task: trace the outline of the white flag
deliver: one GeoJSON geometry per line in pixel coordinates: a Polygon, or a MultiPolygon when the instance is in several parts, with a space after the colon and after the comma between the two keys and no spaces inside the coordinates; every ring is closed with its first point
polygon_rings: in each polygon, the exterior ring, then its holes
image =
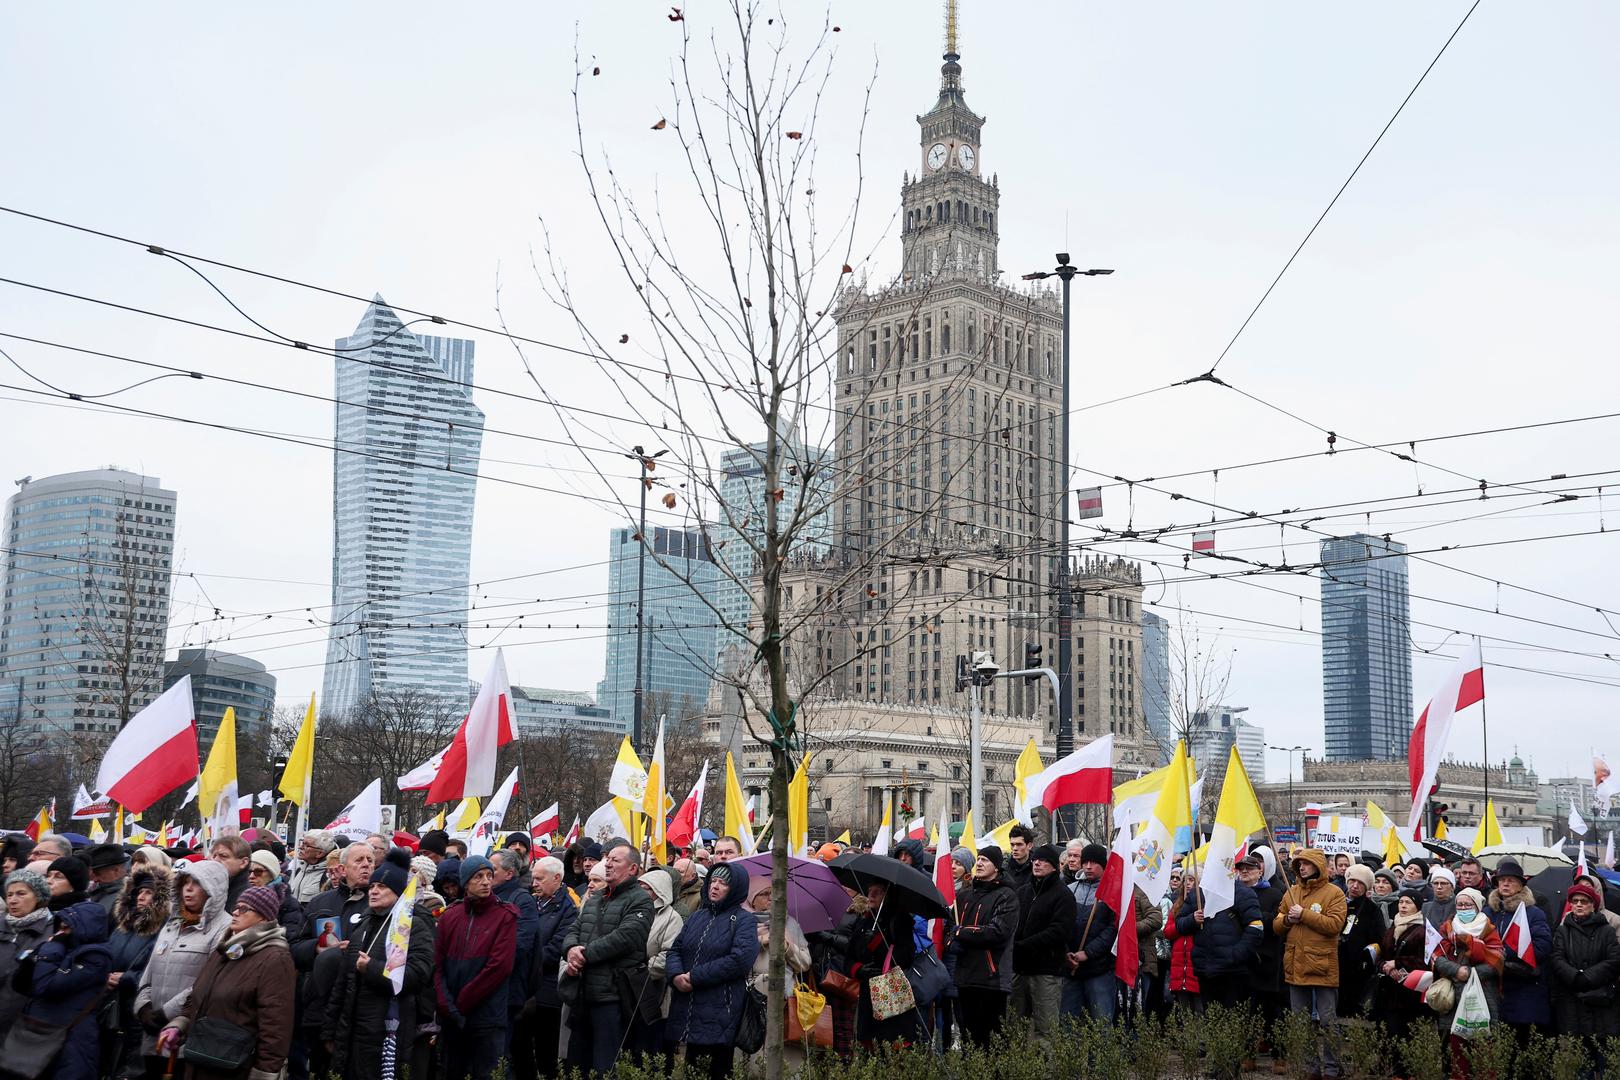
{"type": "Polygon", "coordinates": [[[514,767],[489,801],[484,811],[474,826],[468,844],[470,853],[487,856],[493,848],[498,833],[502,826],[512,797],[518,788],[518,768],[514,767]]]}
{"type": "Polygon", "coordinates": [[[1573,835],[1580,836],[1584,836],[1587,830],[1587,824],[1578,813],[1578,809],[1572,805],[1568,818],[1568,823],[1573,835]]]}
{"type": "Polygon", "coordinates": [[[1426,919],[1424,921],[1425,933],[1424,960],[1426,964],[1436,951],[1440,948],[1443,942],[1439,929],[1426,919]]]}
{"type": "Polygon", "coordinates": [[[326,826],[327,831],[344,833],[354,839],[362,838],[368,834],[381,831],[381,778],[373,781],[326,826]]]}

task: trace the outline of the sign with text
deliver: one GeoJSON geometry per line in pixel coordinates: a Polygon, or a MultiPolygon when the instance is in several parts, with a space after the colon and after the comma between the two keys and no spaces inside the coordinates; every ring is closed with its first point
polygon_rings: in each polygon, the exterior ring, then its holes
{"type": "Polygon", "coordinates": [[[1320,850],[1327,855],[1347,854],[1354,858],[1359,857],[1362,851],[1363,821],[1341,818],[1337,821],[1335,829],[1319,828],[1311,832],[1311,846],[1320,850]]]}

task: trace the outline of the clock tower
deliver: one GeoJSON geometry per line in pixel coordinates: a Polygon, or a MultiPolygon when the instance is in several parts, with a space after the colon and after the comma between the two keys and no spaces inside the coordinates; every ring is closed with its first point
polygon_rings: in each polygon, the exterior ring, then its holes
{"type": "Polygon", "coordinates": [[[993,280],[997,274],[997,222],[999,191],[994,181],[986,181],[981,174],[981,132],[985,119],[968,108],[961,81],[962,69],[956,47],[955,4],[947,8],[946,39],[938,98],[931,111],[916,118],[920,127],[920,173],[914,177],[907,175],[902,188],[904,275],[910,281],[922,281],[949,270],[993,280]]]}

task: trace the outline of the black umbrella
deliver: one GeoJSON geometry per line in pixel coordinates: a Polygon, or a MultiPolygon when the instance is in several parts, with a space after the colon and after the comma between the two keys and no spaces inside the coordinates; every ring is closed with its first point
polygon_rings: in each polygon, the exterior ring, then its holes
{"type": "Polygon", "coordinates": [[[947,918],[950,912],[941,894],[931,879],[919,869],[889,857],[846,850],[827,865],[844,885],[863,893],[873,883],[884,884],[888,890],[885,905],[892,904],[906,912],[926,918],[947,918]]]}
{"type": "Polygon", "coordinates": [[[1441,858],[1443,862],[1452,863],[1472,856],[1471,850],[1459,843],[1446,839],[1423,839],[1422,846],[1441,858]]]}
{"type": "MultiPolygon", "coordinates": [[[[1553,866],[1530,878],[1527,884],[1536,897],[1538,904],[1547,915],[1550,923],[1556,926],[1564,911],[1567,892],[1574,882],[1575,867],[1553,866]]],[[[1604,901],[1604,907],[1611,911],[1620,912],[1620,890],[1593,875],[1601,888],[1604,901]]]]}

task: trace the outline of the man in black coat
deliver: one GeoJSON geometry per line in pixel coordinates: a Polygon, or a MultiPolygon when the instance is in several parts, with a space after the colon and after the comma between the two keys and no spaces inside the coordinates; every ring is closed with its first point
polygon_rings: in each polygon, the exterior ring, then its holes
{"type": "Polygon", "coordinates": [[[494,897],[515,907],[518,916],[515,957],[508,1001],[509,1021],[505,1029],[514,1072],[521,1077],[533,1076],[534,1062],[527,1057],[527,1047],[511,1039],[519,1014],[530,993],[529,984],[533,965],[539,922],[537,904],[519,874],[527,875],[526,857],[521,859],[518,852],[509,848],[491,853],[490,857],[494,872],[494,897]]]}
{"type": "Polygon", "coordinates": [[[1036,1037],[1047,1038],[1056,1032],[1061,1006],[1063,978],[1066,973],[1065,956],[1074,945],[1079,931],[1075,921],[1075,898],[1060,878],[1058,853],[1051,844],[1033,847],[1030,856],[1031,879],[1017,889],[1020,914],[1013,947],[1013,1007],[1018,1016],[1031,1019],[1036,1037]]]}
{"type": "Polygon", "coordinates": [[[325,1078],[330,1071],[330,1056],[318,1036],[326,1016],[332,990],[336,983],[348,945],[369,910],[368,889],[375,854],[367,843],[352,843],[342,849],[340,887],[323,892],[305,906],[303,924],[288,944],[300,980],[293,1050],[289,1059],[296,1060],[299,1043],[307,1050],[310,1077],[325,1078]]]}
{"type": "Polygon", "coordinates": [[[1282,1011],[1282,940],[1276,933],[1273,925],[1284,891],[1266,876],[1264,857],[1252,851],[1247,857],[1236,864],[1240,883],[1254,891],[1262,918],[1262,939],[1252,967],[1251,988],[1266,1026],[1265,1031],[1270,1032],[1282,1011]]]}
{"type": "Polygon", "coordinates": [[[957,898],[956,943],[958,950],[954,974],[963,1031],[973,1045],[988,1049],[993,1034],[1002,1022],[1012,985],[1012,950],[1019,917],[1017,894],[1002,880],[1003,854],[997,846],[987,844],[979,846],[973,870],[973,885],[957,898]]]}
{"type": "Polygon", "coordinates": [[[1118,984],[1112,951],[1118,928],[1115,912],[1100,901],[1099,892],[1108,857],[1108,849],[1093,842],[1082,850],[1079,877],[1068,887],[1075,901],[1075,948],[1066,954],[1067,976],[1062,993],[1062,1014],[1077,1020],[1088,1015],[1096,1020],[1112,1022],[1117,1014],[1118,984]]]}
{"type": "Polygon", "coordinates": [[[1028,882],[1031,875],[1030,858],[1031,845],[1035,842],[1035,834],[1032,829],[1020,824],[1013,827],[1009,832],[1009,852],[1004,864],[1001,876],[1003,881],[1015,890],[1028,882]]]}
{"type": "Polygon", "coordinates": [[[574,925],[579,912],[564,882],[564,865],[559,858],[547,855],[535,863],[532,872],[537,922],[533,963],[530,976],[530,993],[516,1026],[515,1043],[527,1040],[532,1047],[532,1059],[539,1075],[554,1077],[558,1069],[558,1052],[562,1001],[559,992],[559,969],[564,954],[563,943],[574,925]]]}
{"type": "Polygon", "coordinates": [[[114,914],[118,898],[122,890],[127,871],[126,858],[121,844],[104,843],[92,846],[85,853],[90,869],[91,884],[87,898],[103,907],[111,918],[114,914]]]}
{"type": "MultiPolygon", "coordinates": [[[[1175,929],[1178,937],[1189,937],[1193,940],[1192,958],[1202,1001],[1235,1009],[1249,999],[1253,962],[1258,955],[1264,934],[1260,907],[1254,890],[1239,882],[1234,882],[1232,906],[1216,912],[1205,912],[1209,894],[1202,888],[1194,888],[1182,902],[1176,914],[1175,929]]],[[[1209,873],[1220,873],[1219,867],[1209,873]]]]}
{"type": "Polygon", "coordinates": [[[1373,872],[1367,865],[1357,863],[1348,868],[1346,875],[1347,918],[1339,939],[1339,955],[1340,989],[1338,997],[1338,1011],[1341,1016],[1361,1015],[1369,983],[1377,972],[1386,925],[1382,908],[1372,896],[1373,872]]]}

